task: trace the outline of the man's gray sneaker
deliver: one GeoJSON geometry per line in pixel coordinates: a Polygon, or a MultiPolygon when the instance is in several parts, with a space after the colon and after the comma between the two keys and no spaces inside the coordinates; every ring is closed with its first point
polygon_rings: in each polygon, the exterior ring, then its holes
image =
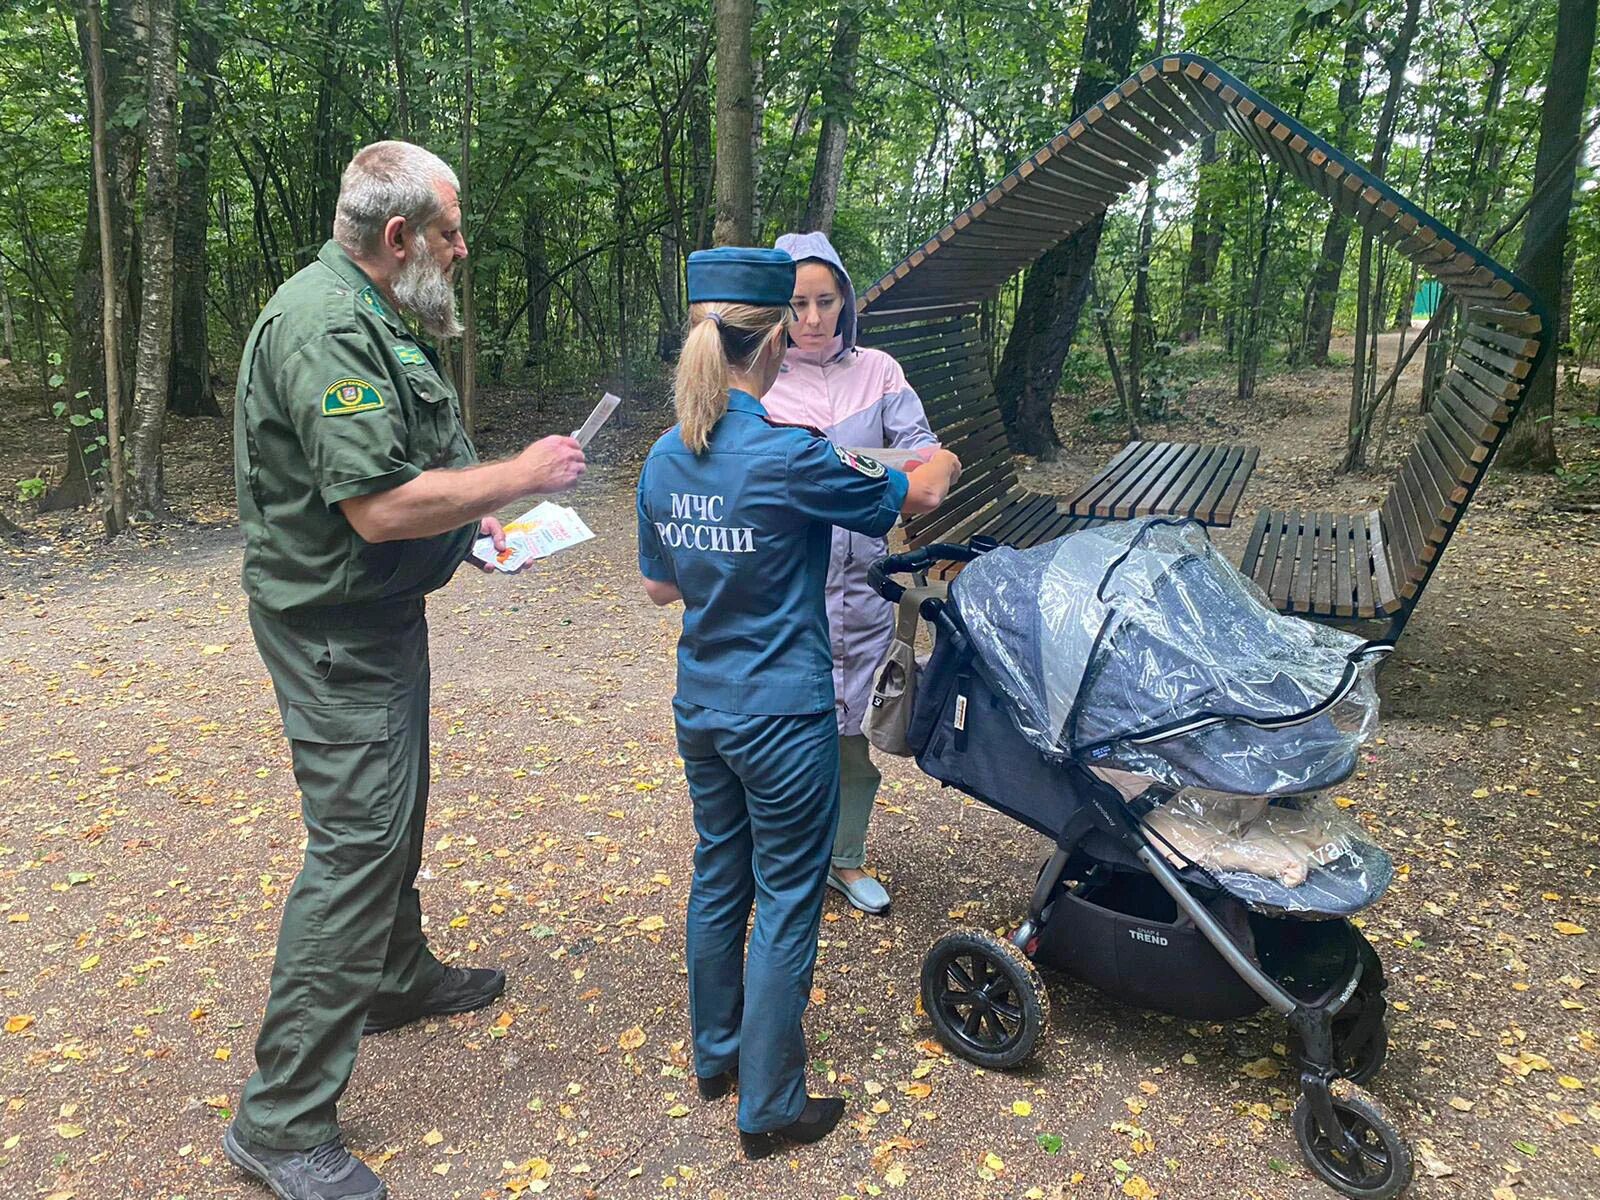
{"type": "Polygon", "coordinates": [[[281,1150],[254,1145],[237,1132],[234,1124],[230,1124],[222,1139],[224,1154],[231,1162],[267,1185],[279,1200],[383,1200],[388,1194],[386,1186],[368,1167],[348,1151],[338,1137],[306,1150],[281,1150]]]}
{"type": "Polygon", "coordinates": [[[363,1036],[384,1032],[425,1017],[456,1014],[474,1011],[491,1003],[503,993],[506,981],[505,972],[497,969],[447,967],[426,996],[409,1006],[398,1010],[370,1009],[365,1018],[362,1031],[363,1036]]]}

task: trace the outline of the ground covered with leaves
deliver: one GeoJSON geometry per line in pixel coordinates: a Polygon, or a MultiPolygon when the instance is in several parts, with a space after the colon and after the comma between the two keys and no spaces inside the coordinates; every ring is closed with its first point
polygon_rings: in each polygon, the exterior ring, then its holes
{"type": "MultiPolygon", "coordinates": [[[[688,1076],[682,922],[694,836],[669,714],[677,610],[655,610],[637,588],[631,495],[640,454],[669,417],[661,405],[602,435],[591,476],[570,499],[598,536],[514,580],[463,573],[432,600],[435,771],[422,890],[434,949],[448,961],[508,969],[505,1000],[483,1011],[367,1039],[340,1113],[348,1139],[402,1197],[1120,1197],[1308,1199],[1330,1195],[1301,1164],[1286,1117],[1293,1095],[1279,1022],[1193,1023],[1131,1010],[1069,980],[1050,979],[1053,1018],[1035,1062],[1012,1073],[983,1072],[943,1051],[916,1003],[921,955],[938,935],[964,924],[1004,931],[1022,914],[1043,840],[891,760],[870,839],[871,860],[896,897],[889,918],[864,918],[829,894],[808,1027],[816,1089],[848,1097],[848,1126],[816,1148],[750,1165],[738,1157],[732,1102],[700,1104],[688,1076]]],[[[203,446],[190,434],[170,470],[186,523],[104,548],[88,518],[23,519],[38,535],[4,552],[0,581],[0,1193],[10,1196],[204,1198],[264,1195],[222,1159],[217,1142],[250,1065],[283,898],[298,867],[302,835],[287,751],[246,620],[220,427],[203,446]]],[[[1555,485],[1495,474],[1481,492],[1385,674],[1382,734],[1340,793],[1400,868],[1394,888],[1362,921],[1388,968],[1394,1023],[1389,1063],[1373,1087],[1417,1149],[1416,1197],[1557,1200],[1600,1194],[1600,763],[1600,526],[1554,506],[1555,485]]],[[[1258,441],[1264,453],[1245,503],[1347,504],[1381,495],[1385,471],[1335,478],[1341,377],[1325,372],[1271,377],[1248,410],[1203,384],[1154,436],[1258,441]]],[[[589,397],[535,407],[497,393],[482,442],[503,453],[525,432],[571,428],[589,397]]],[[[1069,454],[1024,473],[1035,487],[1067,489],[1116,447],[1117,435],[1065,411],[1069,454]]],[[[9,465],[48,444],[40,424],[2,430],[9,465]]]]}

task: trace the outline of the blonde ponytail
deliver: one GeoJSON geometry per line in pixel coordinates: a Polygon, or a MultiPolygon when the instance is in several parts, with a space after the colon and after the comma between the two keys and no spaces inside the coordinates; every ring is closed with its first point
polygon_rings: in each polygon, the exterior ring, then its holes
{"type": "Polygon", "coordinates": [[[726,302],[709,302],[693,305],[689,312],[689,326],[675,376],[675,407],[682,440],[694,455],[705,452],[711,430],[727,411],[730,369],[749,373],[766,345],[783,333],[786,308],[755,306],[726,302]]]}

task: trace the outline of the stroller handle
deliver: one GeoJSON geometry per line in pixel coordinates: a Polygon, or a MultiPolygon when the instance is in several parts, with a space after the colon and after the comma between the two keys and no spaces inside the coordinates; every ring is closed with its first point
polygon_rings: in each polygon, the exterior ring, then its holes
{"type": "Polygon", "coordinates": [[[875,561],[868,567],[867,580],[872,589],[889,603],[898,604],[904,594],[904,587],[893,580],[892,576],[924,572],[937,562],[968,563],[990,550],[997,548],[999,543],[987,536],[977,535],[966,544],[946,543],[931,543],[907,553],[886,556],[875,561]]]}

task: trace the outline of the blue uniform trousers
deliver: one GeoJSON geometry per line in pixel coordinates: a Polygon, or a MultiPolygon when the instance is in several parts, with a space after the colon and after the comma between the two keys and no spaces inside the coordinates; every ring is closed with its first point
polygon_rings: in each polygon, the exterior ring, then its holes
{"type": "Polygon", "coordinates": [[[739,1128],[750,1133],[768,1132],[797,1120],[806,1103],[806,1051],[802,1018],[809,999],[826,878],[839,810],[839,759],[837,726],[833,711],[797,716],[739,715],[674,700],[677,737],[691,795],[698,840],[687,917],[687,963],[696,1073],[705,1078],[739,1064],[739,1128]],[[745,935],[752,902],[757,910],[746,956],[745,935]]]}

